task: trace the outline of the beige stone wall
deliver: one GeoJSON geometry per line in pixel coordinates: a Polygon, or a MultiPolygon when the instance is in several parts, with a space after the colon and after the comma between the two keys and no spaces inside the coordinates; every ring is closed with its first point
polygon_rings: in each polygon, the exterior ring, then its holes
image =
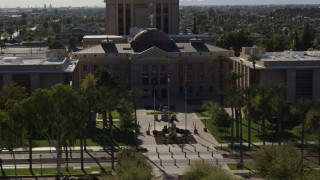
{"type": "MultiPolygon", "coordinates": [[[[151,22],[149,16],[151,11],[149,5],[152,3],[154,7],[154,13],[156,13],[156,4],[161,4],[161,8],[163,9],[164,4],[168,4],[169,24],[169,34],[179,34],[179,0],[121,0],[107,0],[106,3],[106,28],[107,34],[112,35],[122,35],[126,34],[126,13],[125,9],[128,5],[131,10],[130,14],[131,20],[131,27],[149,28],[151,22]],[[118,10],[120,5],[122,5],[124,10],[122,15],[124,18],[123,24],[124,30],[124,34],[120,34],[118,30],[119,24],[118,25],[119,14],[118,10]]],[[[155,14],[153,22],[154,26],[152,27],[157,27],[156,16],[155,14]]],[[[162,20],[161,26],[163,27],[164,20],[162,16],[162,20]]],[[[163,10],[160,12],[163,13],[163,10]]]]}

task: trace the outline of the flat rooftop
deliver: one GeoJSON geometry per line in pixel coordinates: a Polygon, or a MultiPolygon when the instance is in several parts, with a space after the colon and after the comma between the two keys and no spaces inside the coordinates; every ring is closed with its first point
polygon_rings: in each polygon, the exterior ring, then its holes
{"type": "Polygon", "coordinates": [[[31,72],[52,73],[56,73],[73,72],[75,69],[77,65],[78,61],[70,61],[69,57],[59,58],[41,58],[29,56],[25,57],[8,57],[0,56],[0,73],[17,73],[26,72],[30,73],[31,72]]]}
{"type": "MultiPolygon", "coordinates": [[[[283,52],[268,52],[260,56],[260,60],[256,62],[256,69],[316,69],[320,68],[320,51],[285,51],[283,52]]],[[[236,57],[231,57],[232,60],[237,61],[250,67],[253,68],[252,63],[248,61],[247,60],[246,58],[236,57]]]]}

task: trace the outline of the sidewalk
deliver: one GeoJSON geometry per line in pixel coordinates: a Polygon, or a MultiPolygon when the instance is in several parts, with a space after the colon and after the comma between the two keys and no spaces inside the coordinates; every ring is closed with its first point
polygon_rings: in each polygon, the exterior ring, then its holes
{"type": "MultiPolygon", "coordinates": [[[[138,137],[140,147],[148,148],[148,152],[143,154],[147,156],[154,167],[155,176],[159,179],[176,179],[186,171],[194,161],[205,161],[216,164],[217,163],[224,168],[226,168],[224,159],[219,151],[216,151],[214,147],[221,145],[209,132],[204,132],[203,130],[205,126],[192,110],[195,109],[199,109],[201,106],[188,106],[187,113],[185,115],[185,106],[183,100],[171,100],[171,106],[175,106],[174,112],[181,112],[176,115],[178,121],[174,122],[177,128],[185,129],[185,126],[190,131],[197,142],[197,144],[185,144],[183,145],[179,144],[157,145],[153,135],[147,135],[146,132],[150,124],[150,131],[156,130],[161,131],[165,125],[168,125],[168,122],[162,121],[158,121],[154,122],[154,115],[147,115],[147,112],[153,112],[153,110],[145,110],[143,106],[149,105],[153,105],[153,100],[149,99],[138,105],[138,109],[137,114],[140,127],[140,133],[138,137]],[[198,134],[194,134],[193,132],[195,128],[198,130],[198,134]]],[[[166,105],[167,103],[165,99],[161,102],[157,102],[156,104],[161,104],[166,105]]]]}

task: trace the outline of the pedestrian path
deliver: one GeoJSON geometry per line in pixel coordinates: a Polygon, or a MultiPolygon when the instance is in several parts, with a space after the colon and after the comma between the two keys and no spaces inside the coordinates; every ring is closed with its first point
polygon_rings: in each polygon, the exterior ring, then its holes
{"type": "MultiPolygon", "coordinates": [[[[140,133],[138,137],[140,144],[139,146],[148,149],[148,153],[144,153],[148,158],[154,167],[154,174],[159,179],[176,179],[186,171],[194,161],[204,161],[217,164],[225,168],[228,167],[224,165],[227,163],[219,151],[218,151],[213,147],[220,146],[220,143],[208,132],[204,132],[204,125],[193,111],[193,109],[198,109],[201,107],[193,106],[189,106],[186,114],[184,110],[184,101],[180,100],[171,100],[172,104],[175,108],[174,112],[180,112],[176,116],[178,120],[174,122],[178,128],[184,129],[188,129],[197,142],[196,144],[179,144],[157,145],[155,138],[152,134],[147,136],[146,131],[149,130],[152,132],[154,130],[160,131],[167,125],[168,127],[168,122],[164,121],[154,121],[154,115],[147,115],[147,112],[153,112],[153,110],[145,110],[143,107],[144,105],[153,104],[152,101],[146,101],[142,105],[141,103],[137,111],[137,116],[140,127],[140,133]],[[198,130],[197,134],[194,133],[194,129],[198,130]]],[[[234,160],[228,160],[234,163],[234,160]]]]}

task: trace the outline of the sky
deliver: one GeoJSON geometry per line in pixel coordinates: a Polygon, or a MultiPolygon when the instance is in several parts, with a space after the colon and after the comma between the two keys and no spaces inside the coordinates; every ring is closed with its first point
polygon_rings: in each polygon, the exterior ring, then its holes
{"type": "MultiPolygon", "coordinates": [[[[48,7],[51,3],[53,7],[70,6],[74,7],[91,6],[104,6],[103,0],[1,0],[0,7],[1,8],[10,7],[8,8],[19,7],[17,6],[24,7],[43,7],[45,3],[48,7]]],[[[256,5],[277,4],[320,4],[320,0],[180,0],[182,6],[183,5],[256,5]]]]}

